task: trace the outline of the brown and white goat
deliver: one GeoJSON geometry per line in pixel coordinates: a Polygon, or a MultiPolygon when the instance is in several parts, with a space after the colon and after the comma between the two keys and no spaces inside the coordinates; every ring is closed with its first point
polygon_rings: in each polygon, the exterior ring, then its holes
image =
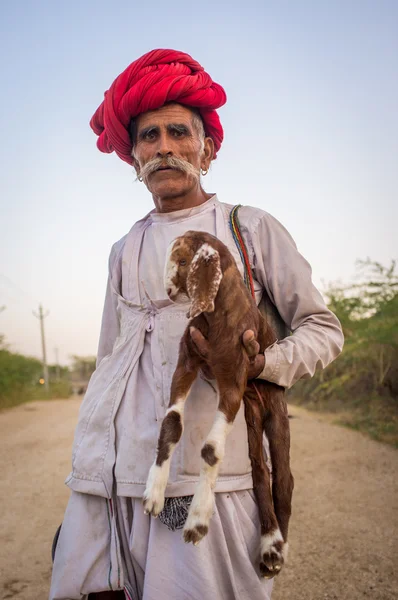
{"type": "Polygon", "coordinates": [[[250,360],[242,342],[242,334],[249,329],[253,331],[262,351],[277,339],[261,314],[243,281],[233,257],[225,245],[212,235],[190,230],[170,245],[165,270],[165,284],[168,296],[175,301],[190,299],[189,322],[180,343],[178,362],[172,379],[170,403],[161,427],[156,458],[150,470],[143,499],[145,512],[156,517],[164,506],[164,494],[168,479],[172,453],[183,432],[184,403],[199,370],[209,365],[218,384],[219,402],[214,423],[201,451],[202,461],[200,476],[183,531],[185,541],[196,544],[206,535],[213,510],[214,495],[213,491],[221,462],[224,456],[226,438],[232,427],[243,398],[248,432],[249,453],[252,466],[253,488],[259,510],[261,527],[261,547],[260,570],[263,576],[272,577],[280,572],[287,554],[287,540],[293,485],[289,462],[290,437],[287,410],[283,388],[264,380],[256,380],[255,385],[247,381],[250,360]],[[206,363],[191,339],[190,326],[197,328],[208,341],[209,351],[206,363]],[[263,449],[263,431],[268,438],[272,465],[272,489],[263,449]]]}

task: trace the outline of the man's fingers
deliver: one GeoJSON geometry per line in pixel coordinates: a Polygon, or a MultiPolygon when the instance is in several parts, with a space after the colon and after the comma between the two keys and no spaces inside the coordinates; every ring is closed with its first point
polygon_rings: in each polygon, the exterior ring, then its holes
{"type": "Polygon", "coordinates": [[[191,325],[190,332],[191,338],[197,349],[200,355],[206,358],[209,353],[209,347],[208,343],[206,339],[199,330],[192,326],[191,325]]]}
{"type": "MultiPolygon", "coordinates": [[[[254,336],[254,332],[252,330],[248,330],[243,333],[242,340],[244,346],[249,358],[254,359],[258,355],[260,347],[254,336]]],[[[209,353],[209,346],[208,342],[201,332],[197,329],[191,325],[190,330],[191,338],[195,345],[198,351],[202,356],[206,358],[209,353]]]]}
{"type": "Polygon", "coordinates": [[[263,354],[258,354],[253,361],[249,366],[248,377],[249,380],[258,377],[262,372],[264,368],[265,364],[265,358],[263,354]]]}
{"type": "Polygon", "coordinates": [[[243,333],[242,340],[244,346],[249,357],[252,358],[256,356],[259,352],[260,347],[258,343],[255,338],[253,330],[248,330],[243,333]]]}

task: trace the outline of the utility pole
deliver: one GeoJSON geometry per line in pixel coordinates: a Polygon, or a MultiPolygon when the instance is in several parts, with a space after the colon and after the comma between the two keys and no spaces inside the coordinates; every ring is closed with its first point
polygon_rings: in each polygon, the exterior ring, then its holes
{"type": "Polygon", "coordinates": [[[44,315],[42,306],[40,303],[39,307],[39,311],[38,315],[34,310],[33,315],[40,320],[41,339],[42,343],[43,369],[44,383],[46,392],[49,392],[49,377],[46,356],[46,351],[44,329],[44,319],[48,316],[49,312],[48,310],[44,315]]]}
{"type": "Polygon", "coordinates": [[[56,380],[59,381],[60,381],[60,369],[58,353],[58,348],[56,348],[54,349],[56,360],[56,380]]]}

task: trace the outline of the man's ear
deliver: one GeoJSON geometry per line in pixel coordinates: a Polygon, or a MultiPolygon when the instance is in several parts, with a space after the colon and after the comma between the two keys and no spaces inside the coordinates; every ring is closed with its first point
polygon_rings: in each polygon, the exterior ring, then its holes
{"type": "Polygon", "coordinates": [[[207,243],[204,243],[198,250],[192,260],[187,278],[187,288],[188,294],[191,300],[191,307],[188,314],[189,318],[193,318],[204,312],[213,312],[215,307],[214,303],[222,277],[222,273],[219,253],[207,243]]]}
{"type": "Polygon", "coordinates": [[[207,172],[210,167],[211,161],[213,160],[214,154],[214,142],[212,138],[210,137],[206,137],[204,141],[204,146],[202,158],[202,168],[207,172]]]}

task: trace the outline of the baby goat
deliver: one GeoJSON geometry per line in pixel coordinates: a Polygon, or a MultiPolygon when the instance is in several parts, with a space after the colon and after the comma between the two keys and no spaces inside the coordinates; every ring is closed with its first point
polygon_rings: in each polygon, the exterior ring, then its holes
{"type": "Polygon", "coordinates": [[[191,339],[190,327],[194,326],[207,338],[210,351],[207,363],[211,368],[218,385],[219,401],[215,419],[201,452],[202,462],[200,476],[183,532],[185,541],[196,544],[206,535],[213,510],[214,488],[220,464],[224,457],[225,443],[243,399],[248,430],[249,453],[252,466],[253,488],[259,510],[261,526],[261,548],[260,571],[264,577],[273,577],[279,573],[287,554],[287,540],[293,484],[289,463],[290,434],[286,403],[283,388],[266,381],[247,382],[250,360],[242,343],[242,334],[248,329],[253,330],[262,352],[276,339],[246,288],[233,257],[225,245],[211,234],[189,231],[170,244],[165,270],[165,284],[168,296],[174,301],[192,300],[188,316],[190,320],[181,340],[177,366],[172,379],[170,402],[160,432],[156,459],[150,470],[143,499],[145,512],[157,516],[164,506],[164,497],[173,450],[182,436],[184,404],[198,372],[206,364],[191,339]],[[263,431],[268,436],[272,467],[272,493],[270,478],[263,451],[263,431]]]}

